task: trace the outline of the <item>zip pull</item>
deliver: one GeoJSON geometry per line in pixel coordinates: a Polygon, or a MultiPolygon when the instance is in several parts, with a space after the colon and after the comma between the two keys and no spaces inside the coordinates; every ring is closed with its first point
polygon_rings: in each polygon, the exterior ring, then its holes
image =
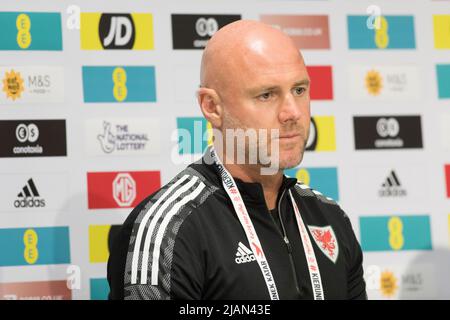
{"type": "Polygon", "coordinates": [[[288,250],[288,253],[291,254],[292,252],[292,248],[288,238],[285,236],[284,239],[285,242],[288,250]]]}

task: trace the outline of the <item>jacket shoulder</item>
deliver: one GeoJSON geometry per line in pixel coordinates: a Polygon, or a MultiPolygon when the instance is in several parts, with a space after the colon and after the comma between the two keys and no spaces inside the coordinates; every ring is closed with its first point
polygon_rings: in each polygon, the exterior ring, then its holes
{"type": "Polygon", "coordinates": [[[340,205],[335,200],[330,197],[327,196],[305,184],[300,182],[297,182],[294,188],[296,192],[300,197],[305,198],[309,198],[314,199],[319,202],[328,206],[330,209],[338,211],[345,217],[343,218],[348,218],[348,217],[345,212],[341,209],[340,205]]]}
{"type": "Polygon", "coordinates": [[[171,294],[171,272],[174,255],[174,246],[180,231],[181,227],[188,217],[202,205],[210,195],[219,189],[212,184],[201,174],[193,168],[188,167],[175,176],[172,180],[154,194],[147,198],[136,208],[135,217],[131,223],[132,227],[126,260],[124,283],[124,299],[171,299],[171,294]]]}

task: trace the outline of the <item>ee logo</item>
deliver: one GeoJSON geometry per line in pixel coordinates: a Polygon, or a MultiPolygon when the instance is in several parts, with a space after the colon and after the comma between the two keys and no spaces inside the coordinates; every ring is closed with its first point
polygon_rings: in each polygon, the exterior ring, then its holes
{"type": "Polygon", "coordinates": [[[16,27],[18,31],[16,40],[18,44],[21,49],[27,49],[31,44],[32,39],[30,31],[31,27],[31,21],[28,15],[22,13],[17,16],[16,23],[16,27]]]}
{"type": "Polygon", "coordinates": [[[25,247],[24,250],[24,257],[25,261],[29,264],[33,264],[37,261],[39,256],[39,252],[37,247],[38,241],[38,236],[35,230],[31,229],[28,229],[24,232],[23,241],[25,247]]]}
{"type": "Polygon", "coordinates": [[[381,15],[381,7],[374,5],[370,5],[366,10],[366,12],[369,16],[366,22],[367,29],[374,30],[375,28],[375,36],[374,40],[376,45],[379,49],[385,49],[389,45],[389,41],[388,28],[389,27],[387,19],[381,15]]]}
{"type": "Polygon", "coordinates": [[[402,220],[398,217],[391,217],[388,222],[389,238],[389,244],[393,250],[399,250],[403,248],[404,244],[404,238],[402,233],[403,231],[403,224],[402,220]]]}
{"type": "Polygon", "coordinates": [[[118,68],[115,68],[112,75],[112,79],[114,84],[113,90],[113,94],[116,100],[120,102],[124,101],[126,98],[128,93],[126,85],[127,77],[126,71],[122,68],[120,67],[116,67],[118,68]]]}

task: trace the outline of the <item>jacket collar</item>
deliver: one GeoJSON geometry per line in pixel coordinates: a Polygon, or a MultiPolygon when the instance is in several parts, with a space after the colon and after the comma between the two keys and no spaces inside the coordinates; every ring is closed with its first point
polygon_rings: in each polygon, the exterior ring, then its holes
{"type": "MultiPolygon", "coordinates": [[[[238,178],[233,177],[244,201],[244,202],[259,205],[265,205],[265,201],[262,184],[255,182],[245,182],[238,178]]],[[[203,175],[209,182],[223,190],[222,181],[209,155],[209,148],[203,156],[204,157],[188,166],[191,167],[203,175]]],[[[278,195],[278,199],[283,191],[291,188],[297,183],[297,179],[283,175],[283,178],[278,195]]]]}

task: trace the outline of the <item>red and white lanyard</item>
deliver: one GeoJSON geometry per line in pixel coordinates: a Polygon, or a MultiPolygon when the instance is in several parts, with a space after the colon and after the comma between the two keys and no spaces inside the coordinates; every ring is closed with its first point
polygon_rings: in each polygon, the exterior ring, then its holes
{"type": "MultiPolygon", "coordinates": [[[[233,178],[218,158],[213,147],[211,147],[210,154],[214,162],[221,177],[223,186],[229,197],[238,216],[240,222],[243,227],[252,251],[257,261],[260,268],[268,290],[271,300],[279,300],[278,292],[273,275],[254,227],[245,205],[235,182],[233,178]]],[[[322,283],[318,264],[315,255],[312,243],[296,203],[289,189],[289,194],[293,205],[296,219],[302,241],[310,275],[312,288],[315,300],[323,300],[324,298],[322,283]]]]}

